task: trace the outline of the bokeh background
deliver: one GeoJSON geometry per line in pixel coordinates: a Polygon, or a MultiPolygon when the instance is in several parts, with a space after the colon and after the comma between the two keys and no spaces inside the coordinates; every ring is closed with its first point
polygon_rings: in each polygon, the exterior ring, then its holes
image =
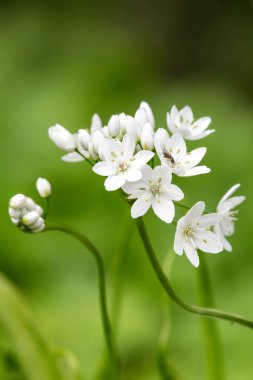
{"type": "MultiPolygon", "coordinates": [[[[105,125],[111,114],[122,112],[133,114],[142,100],[148,101],[154,111],[157,127],[165,126],[165,114],[174,103],[180,107],[190,103],[196,116],[211,115],[216,133],[199,143],[209,148],[204,162],[213,169],[211,174],[174,181],[183,188],[188,205],[201,199],[207,202],[209,210],[214,210],[219,199],[228,188],[238,182],[242,184],[240,192],[248,197],[241,207],[235,235],[231,239],[234,251],[216,256],[208,255],[207,262],[211,273],[217,307],[252,318],[253,264],[252,246],[253,212],[252,142],[253,136],[253,3],[249,1],[164,1],[125,0],[120,2],[97,0],[1,2],[0,19],[0,124],[1,128],[0,155],[1,188],[0,205],[0,270],[15,283],[27,300],[43,333],[54,345],[69,348],[76,356],[86,379],[93,379],[104,347],[98,304],[96,268],[88,252],[69,237],[54,233],[31,236],[20,232],[8,221],[7,206],[9,198],[17,192],[24,193],[40,201],[35,189],[35,182],[38,176],[47,177],[52,184],[54,193],[49,220],[72,225],[86,232],[102,251],[106,263],[111,307],[117,262],[122,282],[122,298],[118,332],[118,341],[124,366],[122,379],[159,380],[157,368],[157,350],[167,307],[167,301],[151,269],[129,215],[127,207],[117,194],[105,192],[102,178],[93,174],[87,164],[67,164],[60,161],[61,152],[47,139],[47,128],[58,122],[73,132],[80,128],[88,127],[93,113],[98,112],[105,125]],[[133,229],[127,252],[123,253],[125,235],[133,229]]],[[[171,304],[171,333],[168,352],[168,359],[180,379],[206,379],[206,371],[200,320],[171,304]]],[[[230,380],[252,379],[253,334],[245,328],[220,321],[218,325],[224,349],[226,378],[230,380]]],[[[198,303],[198,274],[185,257],[176,257],[172,272],[172,282],[179,293],[189,302],[198,303]]],[[[152,240],[162,262],[172,247],[174,227],[166,225],[149,213],[145,218],[152,240]]],[[[196,142],[188,144],[191,149],[200,145],[196,142]]]]}

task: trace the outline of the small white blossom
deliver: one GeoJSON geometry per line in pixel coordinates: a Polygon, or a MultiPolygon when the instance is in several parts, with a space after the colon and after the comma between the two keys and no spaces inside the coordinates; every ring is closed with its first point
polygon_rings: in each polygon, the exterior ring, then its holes
{"type": "Polygon", "coordinates": [[[234,233],[234,223],[237,219],[236,216],[238,211],[233,209],[244,201],[246,197],[244,196],[236,196],[230,197],[240,186],[240,184],[235,184],[237,185],[232,186],[222,198],[219,203],[217,207],[217,211],[222,217],[222,218],[219,224],[215,225],[214,231],[217,235],[221,241],[223,245],[225,250],[232,251],[232,246],[225,237],[230,236],[234,233]]]}
{"type": "Polygon", "coordinates": [[[43,178],[38,178],[36,183],[36,187],[38,192],[42,198],[46,198],[50,197],[52,192],[51,187],[51,185],[47,179],[43,178]]]}
{"type": "Polygon", "coordinates": [[[135,118],[138,123],[142,126],[148,123],[149,124],[154,128],[155,125],[154,116],[151,108],[147,102],[143,101],[140,105],[135,114],[135,118]]]}
{"type": "Polygon", "coordinates": [[[123,139],[122,142],[109,139],[105,139],[103,145],[103,150],[104,160],[94,165],[93,171],[99,175],[106,176],[105,185],[106,190],[111,191],[119,189],[128,181],[132,182],[137,181],[142,177],[141,168],[154,156],[153,152],[142,150],[135,154],[134,154],[136,146],[135,137],[130,134],[126,134],[123,139]]]}
{"type": "Polygon", "coordinates": [[[207,130],[207,129],[211,122],[211,117],[203,117],[196,120],[195,121],[191,107],[187,106],[180,110],[179,111],[175,105],[171,109],[171,111],[167,113],[167,125],[169,129],[172,133],[180,133],[185,139],[190,140],[198,140],[205,137],[214,132],[214,130],[207,130]]]}
{"type": "Polygon", "coordinates": [[[179,187],[171,183],[172,177],[171,171],[169,167],[157,166],[153,169],[148,165],[145,165],[142,169],[142,179],[132,183],[128,182],[121,188],[129,195],[129,199],[136,199],[131,209],[131,215],[133,218],[137,218],[145,214],[151,206],[156,215],[162,220],[167,223],[171,223],[175,214],[175,208],[173,202],[183,199],[184,195],[179,187]]]}
{"type": "Polygon", "coordinates": [[[192,176],[200,174],[209,173],[210,169],[205,166],[197,166],[204,156],[206,152],[206,148],[204,147],[198,148],[188,153],[185,142],[183,138],[179,133],[175,133],[170,138],[168,133],[165,129],[161,128],[157,130],[155,135],[154,142],[157,153],[160,159],[162,165],[166,165],[170,167],[172,172],[173,173],[179,176],[192,176]]]}
{"type": "Polygon", "coordinates": [[[48,131],[49,137],[55,144],[58,147],[63,150],[68,152],[72,152],[75,151],[76,147],[76,140],[74,136],[66,129],[57,123],[55,126],[50,127],[48,131]]]}
{"type": "Polygon", "coordinates": [[[153,150],[154,148],[154,138],[155,134],[151,125],[147,123],[148,124],[144,124],[141,130],[140,139],[140,143],[143,149],[149,150],[153,150]]]}
{"type": "Polygon", "coordinates": [[[193,206],[178,222],[175,236],[174,247],[175,252],[179,255],[182,255],[184,251],[187,257],[194,267],[199,267],[199,259],[197,249],[199,249],[207,253],[218,253],[223,250],[223,246],[220,240],[214,232],[210,231],[211,227],[216,225],[222,220],[222,216],[216,213],[203,215],[205,208],[205,203],[201,201],[193,206]]]}
{"type": "Polygon", "coordinates": [[[21,230],[27,231],[35,233],[42,231],[45,227],[45,222],[42,216],[44,210],[39,206],[30,198],[22,194],[18,194],[11,198],[9,205],[9,215],[13,224],[17,225],[21,230]]]}

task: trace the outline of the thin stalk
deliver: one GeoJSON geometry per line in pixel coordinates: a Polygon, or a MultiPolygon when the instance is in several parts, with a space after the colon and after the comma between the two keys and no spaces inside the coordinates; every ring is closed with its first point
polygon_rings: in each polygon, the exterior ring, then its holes
{"type": "Polygon", "coordinates": [[[238,315],[227,313],[217,309],[200,307],[188,304],[181,299],[174,290],[171,285],[169,281],[163,271],[157,258],[148,236],[145,226],[143,222],[142,218],[136,219],[137,226],[140,236],[142,240],[151,264],[156,274],[159,281],[166,292],[176,304],[185,310],[189,312],[197,315],[202,316],[213,318],[223,319],[231,322],[232,323],[236,323],[253,329],[253,321],[247,319],[238,315]]]}
{"type": "MultiPolygon", "coordinates": [[[[212,380],[217,379],[221,380],[224,379],[224,357],[221,344],[221,341],[217,325],[215,320],[211,319],[204,318],[201,322],[202,322],[203,333],[205,342],[206,360],[208,371],[208,379],[212,380]]],[[[202,257],[201,265],[198,271],[199,294],[199,298],[202,306],[207,307],[214,307],[214,299],[212,289],[211,281],[205,257],[202,257]]]]}
{"type": "Polygon", "coordinates": [[[84,235],[73,229],[68,227],[54,225],[52,226],[48,226],[44,231],[59,231],[70,235],[76,239],[87,248],[94,258],[96,262],[98,274],[99,286],[99,296],[103,327],[106,342],[109,353],[114,369],[117,374],[119,365],[118,356],[116,352],[116,348],[114,342],[106,303],[106,289],[105,270],[103,261],[102,257],[100,253],[90,240],[84,235]]]}

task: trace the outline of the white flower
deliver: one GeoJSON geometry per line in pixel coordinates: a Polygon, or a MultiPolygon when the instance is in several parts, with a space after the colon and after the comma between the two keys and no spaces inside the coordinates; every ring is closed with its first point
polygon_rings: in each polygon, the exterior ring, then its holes
{"type": "Polygon", "coordinates": [[[21,230],[28,231],[35,233],[42,231],[45,227],[45,222],[42,217],[43,209],[39,206],[30,198],[22,194],[18,194],[11,198],[9,205],[9,215],[13,224],[17,225],[21,230]]]}
{"type": "Polygon", "coordinates": [[[143,149],[152,150],[154,149],[154,134],[155,136],[153,129],[151,125],[147,123],[148,124],[144,124],[141,130],[140,139],[140,143],[143,149]]]}
{"type": "Polygon", "coordinates": [[[57,123],[55,126],[49,128],[48,132],[49,136],[49,137],[55,144],[57,146],[61,149],[68,152],[74,152],[77,146],[76,145],[76,141],[74,136],[66,129],[57,123]]]}
{"type": "Polygon", "coordinates": [[[205,166],[195,166],[201,161],[207,151],[205,147],[198,148],[188,153],[185,142],[183,138],[179,133],[175,133],[170,138],[168,133],[165,129],[161,128],[157,130],[155,135],[154,142],[157,153],[160,159],[162,165],[168,165],[171,169],[172,173],[174,173],[179,176],[192,176],[200,174],[209,173],[210,169],[205,166]]]}
{"type": "Polygon", "coordinates": [[[126,134],[121,142],[108,139],[105,139],[103,145],[103,150],[104,160],[96,164],[93,168],[94,172],[100,175],[109,177],[105,181],[105,186],[106,190],[111,191],[119,189],[128,181],[132,182],[137,181],[142,177],[141,168],[154,156],[153,152],[142,150],[134,155],[136,145],[134,136],[130,134],[126,134]]]}
{"type": "Polygon", "coordinates": [[[36,187],[38,192],[42,198],[46,198],[50,197],[52,192],[51,189],[51,185],[47,179],[42,178],[38,178],[36,183],[36,187]]]}
{"type": "Polygon", "coordinates": [[[211,117],[203,117],[196,120],[195,121],[191,107],[186,106],[179,111],[175,105],[171,109],[171,111],[167,113],[167,125],[169,129],[172,133],[180,133],[185,139],[190,140],[198,140],[205,137],[214,132],[214,130],[207,130],[207,129],[211,122],[211,117]]]}
{"type": "Polygon", "coordinates": [[[166,223],[171,223],[175,214],[175,210],[173,202],[183,199],[184,195],[179,187],[171,183],[172,175],[169,167],[157,166],[153,169],[148,165],[145,165],[142,169],[142,179],[132,183],[128,182],[121,188],[128,194],[130,194],[129,199],[136,199],[131,209],[131,215],[133,218],[137,218],[145,214],[151,206],[157,216],[166,223]]]}
{"type": "Polygon", "coordinates": [[[120,141],[126,132],[126,123],[127,117],[125,113],[121,113],[117,115],[112,115],[108,123],[107,129],[108,127],[108,133],[109,137],[114,138],[118,138],[120,141]]]}
{"type": "Polygon", "coordinates": [[[178,255],[182,255],[184,250],[187,257],[194,267],[199,267],[199,259],[197,249],[199,249],[207,253],[218,253],[223,250],[223,246],[220,240],[214,232],[210,231],[210,228],[220,222],[222,218],[220,215],[215,213],[202,215],[205,209],[205,203],[201,201],[197,203],[178,221],[177,226],[174,244],[174,250],[178,255]]]}
{"type": "Polygon", "coordinates": [[[233,209],[244,201],[246,197],[244,196],[238,196],[230,197],[240,186],[240,184],[236,184],[229,189],[227,193],[223,196],[219,203],[217,207],[217,212],[223,217],[219,224],[215,225],[214,231],[217,235],[221,241],[223,245],[225,250],[232,251],[232,246],[224,236],[231,236],[234,232],[234,222],[238,219],[235,217],[239,211],[233,209]]]}

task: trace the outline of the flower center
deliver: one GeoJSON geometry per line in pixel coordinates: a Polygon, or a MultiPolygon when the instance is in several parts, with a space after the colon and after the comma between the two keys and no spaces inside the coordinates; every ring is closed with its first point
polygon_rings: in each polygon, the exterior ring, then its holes
{"type": "Polygon", "coordinates": [[[128,166],[126,162],[120,162],[119,165],[119,170],[121,171],[125,171],[128,167],[128,166]]]}
{"type": "Polygon", "coordinates": [[[191,226],[187,226],[185,230],[185,235],[189,236],[187,237],[192,237],[194,230],[191,226]]]}
{"type": "Polygon", "coordinates": [[[156,194],[159,193],[160,188],[157,184],[153,184],[155,185],[152,185],[150,189],[152,193],[152,194],[156,194]]]}

